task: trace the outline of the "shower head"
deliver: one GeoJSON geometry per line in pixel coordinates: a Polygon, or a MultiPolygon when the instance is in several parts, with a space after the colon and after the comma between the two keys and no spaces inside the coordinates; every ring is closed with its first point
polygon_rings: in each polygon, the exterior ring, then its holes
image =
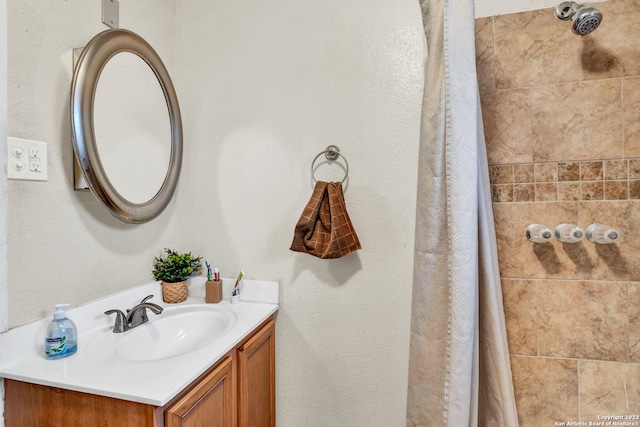
{"type": "Polygon", "coordinates": [[[554,14],[559,19],[565,21],[571,19],[571,24],[573,32],[578,35],[584,36],[594,31],[599,26],[602,21],[602,13],[596,8],[584,6],[574,2],[565,1],[556,7],[554,14]]]}

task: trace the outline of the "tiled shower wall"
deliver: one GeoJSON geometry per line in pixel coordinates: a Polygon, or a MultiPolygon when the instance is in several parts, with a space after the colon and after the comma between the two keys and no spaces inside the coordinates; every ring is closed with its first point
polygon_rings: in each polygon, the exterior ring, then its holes
{"type": "Polygon", "coordinates": [[[573,34],[568,23],[557,20],[550,9],[478,19],[476,23],[477,60],[483,116],[492,183],[492,192],[504,301],[515,391],[521,427],[541,427],[602,421],[597,416],[640,415],[640,0],[612,0],[594,5],[603,11],[603,22],[595,32],[582,38],[573,34]],[[621,239],[614,245],[595,245],[588,242],[532,244],[523,235],[529,223],[542,223],[553,229],[560,223],[573,223],[583,228],[594,222],[607,223],[621,231],[621,239]]]}

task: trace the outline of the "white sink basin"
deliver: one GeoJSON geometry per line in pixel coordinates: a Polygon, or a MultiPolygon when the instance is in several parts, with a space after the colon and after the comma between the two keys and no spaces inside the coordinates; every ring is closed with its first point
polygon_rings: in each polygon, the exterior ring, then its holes
{"type": "Polygon", "coordinates": [[[182,307],[173,307],[164,309],[163,313],[157,316],[148,310],[149,322],[123,333],[114,333],[110,330],[97,332],[90,340],[86,348],[87,356],[94,361],[103,362],[117,362],[118,359],[128,361],[149,361],[169,358],[197,350],[214,342],[226,334],[236,324],[236,317],[230,310],[222,307],[210,305],[190,305],[182,307]]]}

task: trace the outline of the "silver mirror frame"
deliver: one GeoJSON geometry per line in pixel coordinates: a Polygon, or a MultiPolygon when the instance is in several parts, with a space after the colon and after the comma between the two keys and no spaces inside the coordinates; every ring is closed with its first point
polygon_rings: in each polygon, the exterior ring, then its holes
{"type": "Polygon", "coordinates": [[[71,118],[74,153],[82,174],[92,191],[113,216],[127,223],[135,224],[148,222],[160,215],[170,201],[175,191],[181,169],[183,145],[181,116],[177,96],[168,72],[155,50],[140,36],[130,31],[121,29],[110,29],[96,35],[85,47],[79,59],[74,71],[71,89],[71,118]],[[113,56],[123,51],[135,54],[147,63],[156,76],[164,94],[169,113],[171,133],[171,154],[166,176],[158,193],[150,200],[140,204],[131,202],[122,196],[114,187],[106,174],[100,159],[94,131],[94,99],[99,78],[104,67],[113,56]]]}

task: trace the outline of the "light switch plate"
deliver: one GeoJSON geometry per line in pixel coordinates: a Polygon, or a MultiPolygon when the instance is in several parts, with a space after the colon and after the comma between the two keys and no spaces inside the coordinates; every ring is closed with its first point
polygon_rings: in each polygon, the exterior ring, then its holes
{"type": "Polygon", "coordinates": [[[43,142],[11,137],[7,137],[7,142],[7,178],[14,180],[24,180],[47,181],[48,177],[47,156],[47,143],[43,142]]]}

